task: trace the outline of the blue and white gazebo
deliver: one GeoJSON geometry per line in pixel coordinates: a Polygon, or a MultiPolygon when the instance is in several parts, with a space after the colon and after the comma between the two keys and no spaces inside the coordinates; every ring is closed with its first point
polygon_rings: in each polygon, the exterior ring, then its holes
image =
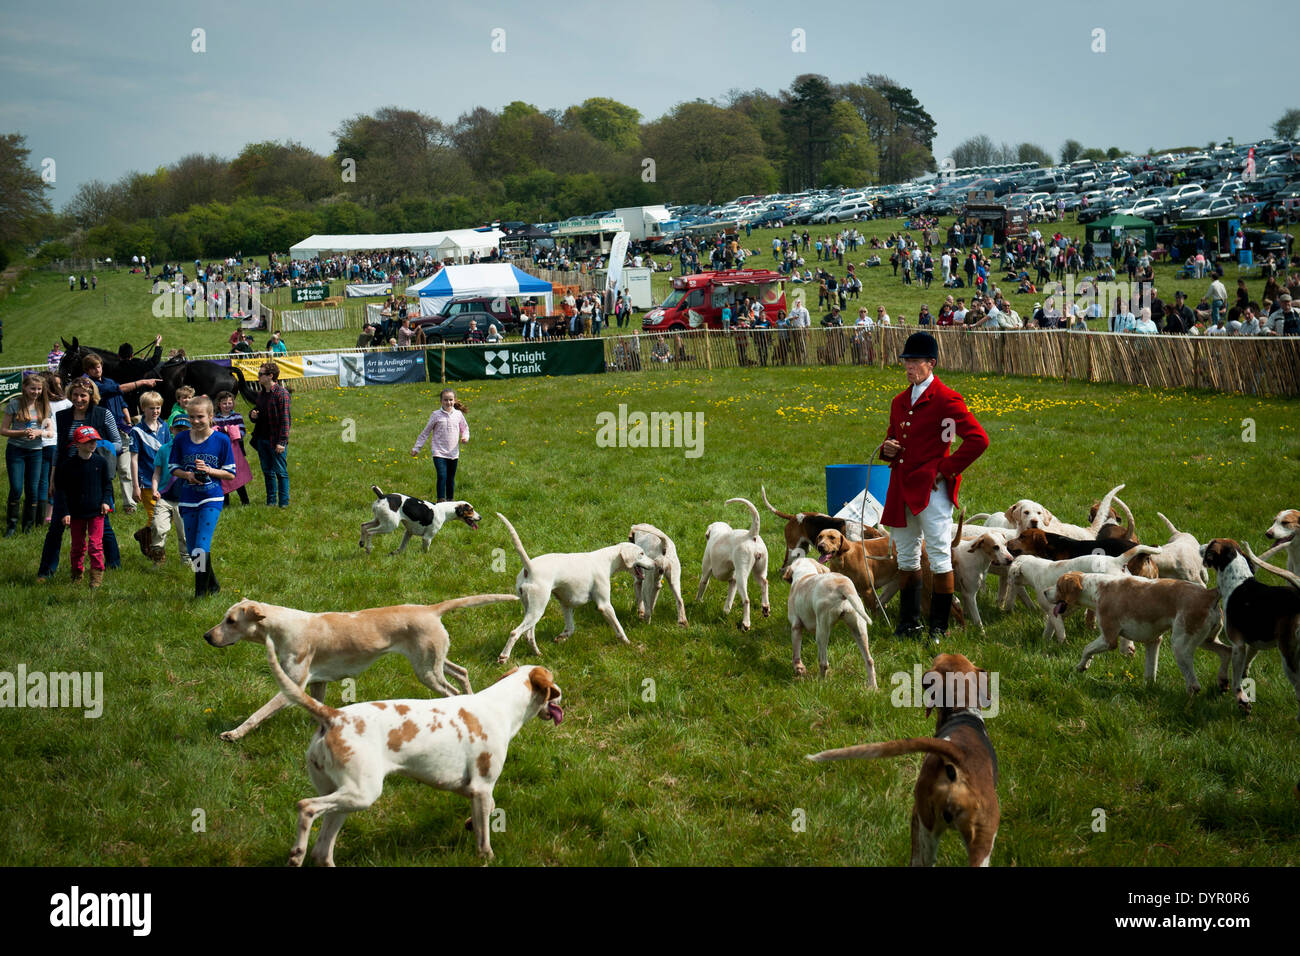
{"type": "Polygon", "coordinates": [[[553,314],[553,292],[551,283],[528,274],[510,264],[499,263],[447,266],[434,275],[407,288],[407,293],[419,294],[420,315],[436,315],[445,303],[454,298],[489,296],[521,297],[542,296],[546,299],[546,314],[553,314]]]}

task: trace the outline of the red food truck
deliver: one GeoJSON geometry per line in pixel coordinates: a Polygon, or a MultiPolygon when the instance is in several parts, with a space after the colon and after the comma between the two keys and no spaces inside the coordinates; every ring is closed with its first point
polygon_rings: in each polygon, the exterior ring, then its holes
{"type": "Polygon", "coordinates": [[[722,329],[722,308],[728,301],[734,305],[746,295],[761,301],[769,321],[775,323],[778,311],[786,308],[783,274],[768,270],[729,270],[709,272],[677,277],[672,280],[672,291],[660,306],[650,310],[643,319],[643,331],[651,332],[688,330],[701,328],[722,329]]]}

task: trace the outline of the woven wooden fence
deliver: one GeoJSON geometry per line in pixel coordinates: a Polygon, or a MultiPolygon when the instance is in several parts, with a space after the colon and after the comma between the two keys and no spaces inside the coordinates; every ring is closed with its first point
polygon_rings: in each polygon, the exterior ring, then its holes
{"type": "MultiPolygon", "coordinates": [[[[1062,380],[1137,385],[1152,388],[1194,388],[1272,397],[1300,397],[1300,338],[1181,336],[1068,332],[1061,330],[1025,330],[996,333],[937,328],[940,367],[962,372],[1054,378],[1062,380]]],[[[605,342],[607,368],[612,371],[694,368],[712,369],[760,366],[893,365],[913,327],[878,327],[867,333],[851,328],[836,329],[704,331],[606,337],[605,342]]]]}

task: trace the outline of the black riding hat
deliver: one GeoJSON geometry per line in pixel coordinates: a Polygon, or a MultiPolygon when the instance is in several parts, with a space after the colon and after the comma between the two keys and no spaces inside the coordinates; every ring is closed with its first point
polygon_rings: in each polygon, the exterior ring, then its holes
{"type": "Polygon", "coordinates": [[[899,358],[927,359],[937,361],[938,357],[937,340],[931,335],[924,332],[917,332],[910,335],[899,358]]]}

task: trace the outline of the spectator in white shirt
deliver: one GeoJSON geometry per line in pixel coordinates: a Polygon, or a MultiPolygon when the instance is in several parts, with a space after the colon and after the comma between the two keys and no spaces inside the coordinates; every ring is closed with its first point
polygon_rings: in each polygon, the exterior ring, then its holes
{"type": "Polygon", "coordinates": [[[877,313],[876,322],[881,325],[890,325],[891,321],[890,317],[885,310],[884,306],[878,306],[877,313]]]}
{"type": "Polygon", "coordinates": [[[1159,331],[1151,317],[1151,313],[1149,308],[1143,307],[1140,311],[1139,317],[1136,323],[1134,331],[1138,333],[1149,334],[1155,334],[1159,331]]]}

